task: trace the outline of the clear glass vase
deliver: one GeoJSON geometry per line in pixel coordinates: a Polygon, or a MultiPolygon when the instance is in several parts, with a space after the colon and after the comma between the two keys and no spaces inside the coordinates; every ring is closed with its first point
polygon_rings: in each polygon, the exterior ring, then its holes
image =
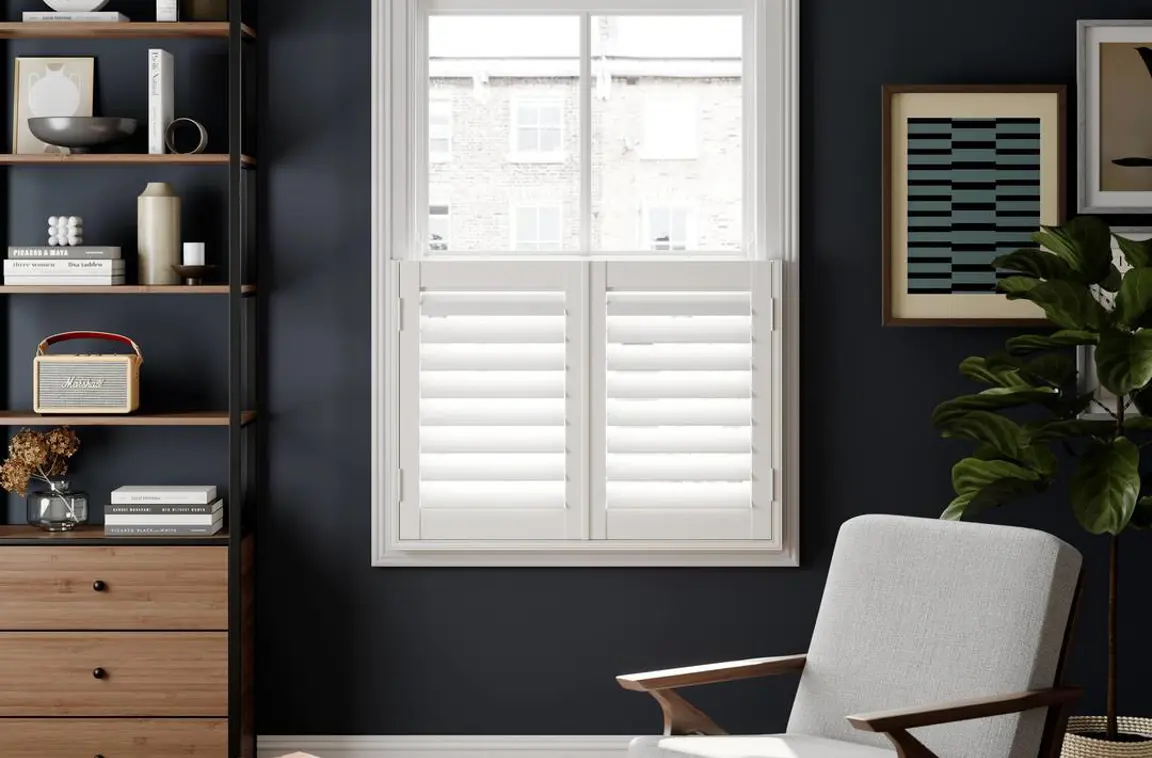
{"type": "Polygon", "coordinates": [[[29,492],[26,497],[28,523],[50,532],[64,532],[72,530],[88,521],[88,497],[87,493],[71,491],[69,482],[64,480],[53,480],[52,482],[40,484],[39,489],[29,492]]]}

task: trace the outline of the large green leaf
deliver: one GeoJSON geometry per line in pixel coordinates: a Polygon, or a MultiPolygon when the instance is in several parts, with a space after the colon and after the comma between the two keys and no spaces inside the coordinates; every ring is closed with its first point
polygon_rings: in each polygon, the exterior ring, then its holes
{"type": "Polygon", "coordinates": [[[1113,235],[1129,264],[1135,268],[1143,268],[1152,264],[1152,239],[1140,241],[1128,239],[1119,235],[1113,235]]]}
{"type": "Polygon", "coordinates": [[[1029,438],[1023,427],[1006,417],[987,411],[972,411],[952,419],[943,427],[943,437],[967,439],[990,446],[1003,457],[1022,462],[1026,456],[1024,451],[1029,443],[1029,438]]]}
{"type": "Polygon", "coordinates": [[[968,506],[977,493],[968,493],[958,496],[952,500],[950,504],[940,516],[941,520],[961,520],[968,506]]]}
{"type": "Polygon", "coordinates": [[[1119,269],[1113,265],[1108,276],[1103,281],[1099,282],[1099,286],[1106,291],[1115,293],[1119,291],[1122,283],[1122,276],[1119,269]]]}
{"type": "Polygon", "coordinates": [[[1095,357],[1098,377],[1102,385],[1117,396],[1123,396],[1135,390],[1143,388],[1152,378],[1152,331],[1141,331],[1134,334],[1109,330],[1101,334],[1100,341],[1095,351],[1095,357]]]}
{"type": "Polygon", "coordinates": [[[1119,292],[1116,297],[1115,313],[1118,323],[1132,328],[1152,326],[1152,268],[1133,268],[1124,276],[1119,292]]]}
{"type": "Polygon", "coordinates": [[[1001,288],[1010,300],[1023,299],[1031,301],[1043,309],[1048,319],[1064,329],[1098,331],[1104,328],[1110,322],[1110,315],[1092,295],[1087,285],[1081,283],[1064,280],[1044,281],[1022,290],[1004,290],[1002,285],[1015,279],[1025,279],[1021,277],[1011,277],[1000,282],[1001,288]]]}
{"type": "Polygon", "coordinates": [[[1001,460],[985,460],[968,457],[963,459],[953,467],[952,476],[953,487],[957,495],[969,493],[979,493],[990,485],[1005,479],[1015,479],[1027,482],[1039,482],[1042,478],[1040,474],[1017,464],[1001,460]]]}
{"type": "Polygon", "coordinates": [[[1142,389],[1132,393],[1131,398],[1136,408],[1145,416],[1152,416],[1152,384],[1146,386],[1142,389]]]}
{"type": "Polygon", "coordinates": [[[992,365],[988,359],[976,355],[963,360],[959,367],[962,374],[974,380],[1001,387],[1027,387],[1032,386],[1020,376],[1018,366],[1010,364],[992,365]]]}
{"type": "Polygon", "coordinates": [[[1067,353],[1048,353],[1036,357],[1019,366],[1019,375],[1031,380],[1036,384],[1046,382],[1056,386],[1064,386],[1076,378],[1078,372],[1075,358],[1067,353]]]}
{"type": "Polygon", "coordinates": [[[1111,442],[1094,445],[1082,458],[1070,484],[1070,498],[1074,513],[1080,525],[1092,534],[1119,534],[1127,526],[1133,515],[1140,489],[1139,450],[1130,440],[1122,437],[1111,442]]]}
{"type": "Polygon", "coordinates": [[[1085,283],[1100,283],[1109,276],[1112,266],[1111,234],[1108,224],[1099,218],[1088,216],[1080,216],[1059,227],[1044,227],[1032,237],[1038,244],[1060,257],[1074,270],[1078,272],[1085,283]]]}
{"type": "Polygon", "coordinates": [[[1134,431],[1145,432],[1152,431],[1152,418],[1142,415],[1140,416],[1126,416],[1124,420],[1124,431],[1134,431]]]}
{"type": "Polygon", "coordinates": [[[1077,279],[1077,272],[1062,258],[1052,253],[1038,249],[1021,249],[1012,253],[997,257],[992,264],[999,269],[1018,273],[1036,279],[1077,279]]]}
{"type": "Polygon", "coordinates": [[[1013,478],[1005,478],[991,483],[979,491],[962,494],[953,499],[939,518],[946,520],[959,520],[966,516],[973,516],[988,508],[1005,504],[1012,500],[1042,491],[1046,488],[1047,484],[1044,480],[1031,481],[1013,478]]]}
{"type": "Polygon", "coordinates": [[[1059,395],[1059,391],[1054,388],[1033,388],[1029,387],[1013,388],[996,387],[977,394],[961,396],[944,402],[937,406],[933,413],[932,421],[935,426],[941,427],[959,415],[976,410],[993,410],[1020,406],[1051,399],[1059,395]]]}
{"type": "Polygon", "coordinates": [[[1011,338],[1006,343],[1009,352],[1013,355],[1025,355],[1040,351],[1075,346],[1096,344],[1098,340],[1098,335],[1092,332],[1080,330],[1061,330],[1048,335],[1029,334],[1011,338]]]}
{"type": "Polygon", "coordinates": [[[1110,420],[1066,419],[1062,420],[1039,422],[1025,425],[1025,428],[1033,442],[1046,442],[1064,439],[1073,439],[1091,437],[1102,439],[1107,439],[1112,437],[1116,431],[1116,423],[1110,420]]]}

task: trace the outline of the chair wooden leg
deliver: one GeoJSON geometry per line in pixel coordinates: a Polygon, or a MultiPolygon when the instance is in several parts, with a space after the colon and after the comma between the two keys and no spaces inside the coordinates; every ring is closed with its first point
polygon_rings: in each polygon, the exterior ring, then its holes
{"type": "Polygon", "coordinates": [[[935,754],[914,737],[907,730],[894,730],[885,734],[893,742],[897,750],[898,758],[939,758],[935,754]]]}
{"type": "Polygon", "coordinates": [[[655,690],[648,693],[659,703],[664,715],[664,734],[668,736],[691,735],[726,735],[725,731],[703,712],[698,709],[673,690],[655,690]]]}

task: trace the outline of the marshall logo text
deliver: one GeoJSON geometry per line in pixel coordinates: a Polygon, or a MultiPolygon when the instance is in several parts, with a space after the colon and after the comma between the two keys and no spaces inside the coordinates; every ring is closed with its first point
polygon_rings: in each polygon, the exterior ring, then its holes
{"type": "Polygon", "coordinates": [[[64,381],[62,385],[62,389],[68,389],[87,390],[100,389],[105,385],[105,380],[85,377],[69,376],[64,381]]]}

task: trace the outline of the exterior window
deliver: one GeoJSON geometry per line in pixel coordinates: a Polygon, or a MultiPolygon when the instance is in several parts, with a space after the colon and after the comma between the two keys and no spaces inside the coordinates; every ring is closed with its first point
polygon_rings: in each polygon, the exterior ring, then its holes
{"type": "Polygon", "coordinates": [[[514,208],[512,214],[512,229],[513,233],[512,250],[530,252],[536,251],[545,252],[562,250],[562,209],[557,206],[520,206],[514,208]]]}
{"type": "Polygon", "coordinates": [[[653,206],[645,210],[645,239],[649,250],[667,252],[687,251],[695,246],[691,238],[692,216],[687,208],[653,206]]]}
{"type": "Polygon", "coordinates": [[[512,117],[511,121],[512,153],[514,159],[553,161],[563,160],[564,119],[564,103],[560,98],[521,96],[513,99],[511,106],[512,117]]]}
{"type": "Polygon", "coordinates": [[[640,148],[642,158],[649,160],[695,160],[698,156],[698,107],[694,99],[655,99],[647,101],[644,106],[644,130],[640,148]]]}
{"type": "Polygon", "coordinates": [[[428,226],[429,236],[429,251],[433,253],[450,251],[450,208],[446,205],[430,205],[428,226]]]}
{"type": "Polygon", "coordinates": [[[373,562],[382,566],[798,566],[798,299],[796,112],[798,0],[390,0],[373,4],[376,21],[376,111],[374,247],[373,562]]]}
{"type": "Polygon", "coordinates": [[[452,160],[453,126],[452,101],[444,99],[431,99],[429,103],[429,142],[430,160],[434,162],[442,162],[452,160]]]}

